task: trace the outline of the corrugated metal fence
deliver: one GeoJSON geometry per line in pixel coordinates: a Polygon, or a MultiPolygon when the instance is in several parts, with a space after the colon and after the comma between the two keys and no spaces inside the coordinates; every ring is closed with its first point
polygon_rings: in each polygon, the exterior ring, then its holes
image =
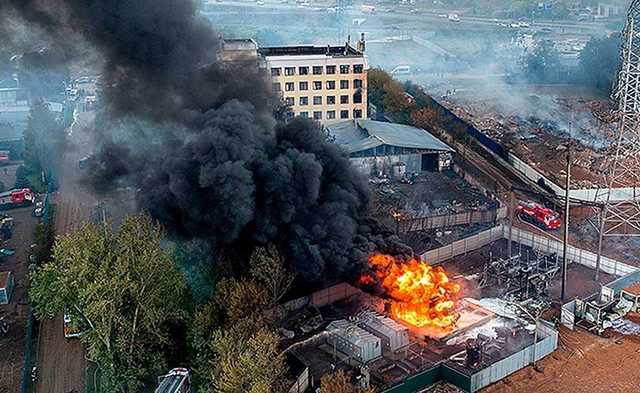
{"type": "Polygon", "coordinates": [[[396,230],[397,233],[402,233],[461,225],[465,225],[477,223],[488,223],[495,222],[507,216],[507,208],[504,206],[499,208],[485,211],[473,211],[415,218],[408,219],[404,219],[397,221],[396,230]]]}
{"type": "Polygon", "coordinates": [[[502,225],[497,226],[474,235],[454,242],[448,245],[435,249],[429,251],[421,255],[422,259],[430,264],[435,265],[452,258],[480,248],[486,245],[503,238],[503,232],[502,225]]]}

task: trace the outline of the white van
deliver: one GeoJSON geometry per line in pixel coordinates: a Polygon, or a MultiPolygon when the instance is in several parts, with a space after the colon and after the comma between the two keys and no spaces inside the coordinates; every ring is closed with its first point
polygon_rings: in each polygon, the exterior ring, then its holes
{"type": "Polygon", "coordinates": [[[411,69],[410,66],[402,65],[404,66],[396,66],[390,73],[390,74],[395,75],[406,75],[411,73],[411,69]]]}

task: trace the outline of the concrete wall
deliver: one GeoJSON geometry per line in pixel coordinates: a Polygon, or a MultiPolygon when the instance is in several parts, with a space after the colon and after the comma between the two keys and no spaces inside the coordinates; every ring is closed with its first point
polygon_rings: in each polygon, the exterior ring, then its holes
{"type": "Polygon", "coordinates": [[[334,286],[314,292],[310,297],[310,303],[317,307],[321,307],[349,297],[353,295],[357,294],[361,292],[360,290],[348,284],[344,283],[341,283],[334,286]]]}
{"type": "MultiPolygon", "coordinates": [[[[537,182],[542,178],[548,187],[549,186],[557,195],[565,195],[565,189],[554,183],[538,171],[511,153],[509,153],[509,159],[512,166],[530,180],[537,182]]],[[[594,188],[592,189],[571,189],[569,193],[570,197],[578,200],[589,201],[605,201],[610,189],[602,188],[594,188]]],[[[630,186],[625,188],[617,188],[611,189],[610,201],[623,201],[636,199],[640,198],[640,189],[636,190],[630,186]]]]}

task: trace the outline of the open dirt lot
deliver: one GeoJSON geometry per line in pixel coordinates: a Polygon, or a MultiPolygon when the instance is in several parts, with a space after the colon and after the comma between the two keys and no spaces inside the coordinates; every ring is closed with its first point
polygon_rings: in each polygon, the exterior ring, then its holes
{"type": "Polygon", "coordinates": [[[630,393],[639,391],[640,369],[636,366],[640,361],[640,338],[635,336],[625,336],[621,339],[617,338],[604,338],[593,335],[583,330],[572,331],[562,326],[560,331],[559,349],[539,362],[540,372],[535,371],[532,367],[525,368],[481,391],[485,393],[517,393],[524,392],[547,393],[630,393]]]}
{"type": "Polygon", "coordinates": [[[28,303],[27,295],[28,283],[28,253],[29,247],[32,242],[36,221],[31,215],[32,207],[27,207],[4,211],[14,218],[13,234],[11,239],[5,242],[4,246],[13,248],[17,251],[13,256],[7,257],[0,265],[0,271],[13,271],[15,282],[15,288],[8,305],[0,305],[0,316],[4,316],[10,326],[8,334],[0,337],[0,393],[18,393],[21,380],[24,357],[24,351],[28,303]]]}

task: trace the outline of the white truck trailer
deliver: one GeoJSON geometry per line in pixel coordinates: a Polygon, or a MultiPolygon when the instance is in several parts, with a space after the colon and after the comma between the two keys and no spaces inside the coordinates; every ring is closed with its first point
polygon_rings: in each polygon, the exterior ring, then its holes
{"type": "Polygon", "coordinates": [[[185,368],[174,368],[165,375],[158,377],[158,382],[159,384],[154,393],[191,393],[191,388],[190,371],[185,368]]]}

